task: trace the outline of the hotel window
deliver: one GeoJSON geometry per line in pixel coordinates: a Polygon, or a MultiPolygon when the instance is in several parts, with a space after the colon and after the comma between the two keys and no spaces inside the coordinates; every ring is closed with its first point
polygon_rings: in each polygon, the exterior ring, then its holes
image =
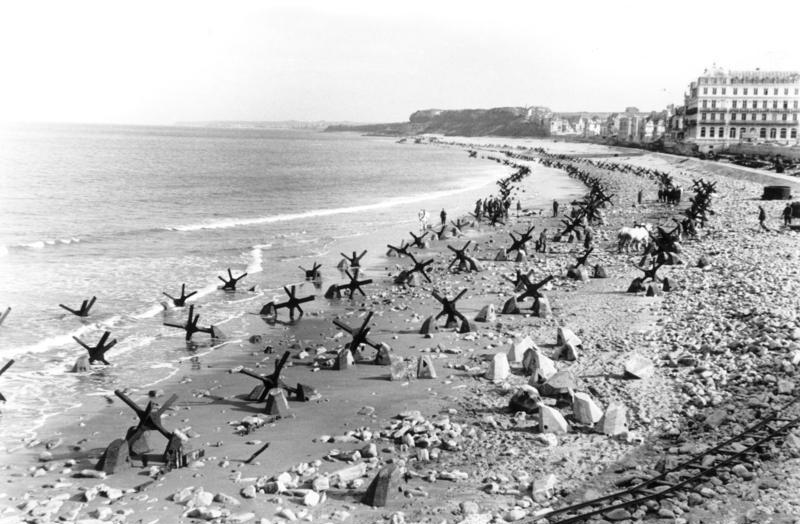
{"type": "Polygon", "coordinates": [[[794,94],[796,95],[800,94],[800,88],[795,88],[794,90],[794,94]]]}
{"type": "Polygon", "coordinates": [[[797,113],[795,113],[791,116],[793,117],[792,119],[793,121],[797,121],[798,117],[797,119],[797,113]]]}
{"type": "Polygon", "coordinates": [[[731,120],[734,121],[736,120],[736,113],[731,113],[731,120]]]}
{"type": "Polygon", "coordinates": [[[738,88],[734,87],[732,91],[733,96],[738,94],[738,88]]]}
{"type": "Polygon", "coordinates": [[[767,120],[767,114],[762,114],[762,121],[765,120],[767,120]]]}
{"type": "Polygon", "coordinates": [[[736,128],[732,128],[734,127],[730,128],[729,135],[730,138],[735,138],[736,136],[736,128]]]}
{"type": "Polygon", "coordinates": [[[716,108],[716,100],[712,100],[711,102],[711,106],[712,108],[716,108]]]}
{"type": "Polygon", "coordinates": [[[715,113],[711,113],[710,116],[710,120],[713,121],[716,119],[716,115],[715,113]]]}
{"type": "Polygon", "coordinates": [[[707,102],[708,102],[707,100],[703,100],[702,102],[702,106],[703,108],[707,108],[707,102]]]}
{"type": "Polygon", "coordinates": [[[737,108],[737,100],[733,100],[732,103],[732,108],[737,108]]]}
{"type": "Polygon", "coordinates": [[[706,113],[701,113],[701,121],[705,121],[706,119],[706,113]]]}
{"type": "Polygon", "coordinates": [[[748,93],[748,89],[749,88],[745,87],[743,89],[743,95],[747,95],[748,93]]]}
{"type": "Polygon", "coordinates": [[[726,89],[727,88],[723,87],[721,89],[721,94],[724,95],[726,94],[726,89]]]}
{"type": "Polygon", "coordinates": [[[717,89],[718,88],[714,87],[712,89],[712,94],[715,95],[717,94],[717,89]]]}
{"type": "Polygon", "coordinates": [[[757,108],[757,101],[755,100],[752,101],[752,106],[754,109],[757,108]]]}
{"type": "Polygon", "coordinates": [[[796,139],[797,137],[797,128],[792,128],[790,133],[790,137],[793,139],[796,139]]]}
{"type": "Polygon", "coordinates": [[[773,100],[773,109],[777,109],[778,103],[776,99],[774,102],[773,100]]]}
{"type": "Polygon", "coordinates": [[[778,88],[774,88],[773,93],[774,95],[778,95],[779,91],[778,88]]]}
{"type": "Polygon", "coordinates": [[[784,95],[788,95],[789,94],[789,90],[788,88],[784,88],[784,95]]]}
{"type": "Polygon", "coordinates": [[[786,132],[786,128],[781,128],[780,131],[780,138],[782,139],[786,139],[787,137],[786,132]]]}
{"type": "Polygon", "coordinates": [[[763,101],[762,102],[762,108],[766,109],[768,104],[769,103],[765,100],[763,101]]]}
{"type": "Polygon", "coordinates": [[[775,139],[777,135],[776,130],[775,128],[771,128],[770,131],[770,137],[771,139],[775,139]]]}
{"type": "Polygon", "coordinates": [[[768,95],[768,90],[767,88],[763,88],[763,95],[768,95]]]}
{"type": "Polygon", "coordinates": [[[772,116],[771,120],[776,121],[777,119],[777,114],[773,113],[772,116]]]}
{"type": "Polygon", "coordinates": [[[746,128],[740,128],[739,133],[739,137],[741,140],[744,136],[746,131],[746,128]]]}
{"type": "Polygon", "coordinates": [[[760,128],[760,130],[759,134],[760,138],[766,138],[766,128],[760,128]]]}
{"type": "Polygon", "coordinates": [[[703,93],[705,96],[708,92],[708,89],[709,88],[705,87],[703,89],[703,93]]]}
{"type": "Polygon", "coordinates": [[[710,138],[714,138],[715,136],[715,128],[711,127],[709,129],[709,136],[710,138]]]}
{"type": "Polygon", "coordinates": [[[724,138],[724,128],[720,127],[719,130],[718,134],[719,138],[724,138]]]}
{"type": "Polygon", "coordinates": [[[782,105],[783,109],[788,109],[788,101],[783,101],[783,104],[782,105]]]}
{"type": "Polygon", "coordinates": [[[793,103],[793,108],[797,109],[798,107],[798,102],[796,99],[793,103]]]}
{"type": "Polygon", "coordinates": [[[700,137],[705,137],[706,135],[706,129],[705,127],[701,127],[700,130],[700,137]]]}
{"type": "Polygon", "coordinates": [[[788,117],[786,113],[783,113],[782,116],[782,120],[785,121],[789,118],[788,117]]]}

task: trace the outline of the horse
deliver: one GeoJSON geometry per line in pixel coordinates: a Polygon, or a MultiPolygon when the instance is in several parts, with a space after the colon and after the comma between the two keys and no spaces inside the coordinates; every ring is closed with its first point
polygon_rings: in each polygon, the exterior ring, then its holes
{"type": "Polygon", "coordinates": [[[618,252],[621,253],[623,248],[627,254],[632,246],[635,251],[646,248],[650,241],[650,233],[652,230],[652,224],[636,224],[632,227],[624,227],[620,229],[617,236],[618,240],[618,252]]]}

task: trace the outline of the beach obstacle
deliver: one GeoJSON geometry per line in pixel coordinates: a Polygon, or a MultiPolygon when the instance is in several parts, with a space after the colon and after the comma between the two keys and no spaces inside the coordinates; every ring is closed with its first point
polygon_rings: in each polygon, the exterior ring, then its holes
{"type": "Polygon", "coordinates": [[[473,271],[477,272],[480,271],[480,267],[474,258],[467,255],[466,251],[473,241],[469,240],[462,248],[457,249],[449,245],[446,247],[454,253],[455,257],[448,266],[448,270],[452,268],[454,264],[458,263],[457,269],[460,270],[469,272],[473,271]]]}
{"type": "Polygon", "coordinates": [[[421,235],[418,236],[412,232],[408,232],[412,237],[412,241],[410,245],[417,248],[424,249],[428,247],[424,239],[429,234],[428,230],[421,235]]]}
{"type": "MultiPolygon", "coordinates": [[[[145,467],[149,460],[154,460],[164,462],[168,470],[186,466],[193,461],[204,456],[204,450],[185,450],[182,438],[175,432],[171,432],[165,429],[161,420],[163,413],[177,400],[178,396],[174,394],[155,410],[152,401],[149,401],[144,409],[141,408],[120,390],[114,390],[115,395],[133,409],[139,419],[137,426],[129,428],[125,438],[128,445],[130,457],[143,460],[145,467]],[[160,455],[148,455],[151,450],[147,437],[147,433],[156,431],[166,438],[168,442],[164,452],[160,455]]],[[[105,468],[109,467],[108,460],[109,450],[108,447],[101,462],[105,468]]],[[[112,446],[116,445],[112,441],[112,446]]]]}
{"type": "Polygon", "coordinates": [[[194,305],[190,305],[186,324],[177,324],[165,322],[162,324],[169,327],[171,327],[185,330],[185,340],[187,341],[191,340],[192,336],[196,333],[200,332],[209,334],[213,338],[221,338],[221,333],[215,330],[214,325],[207,328],[198,327],[198,323],[200,315],[194,315],[194,305]]]}
{"type": "Polygon", "coordinates": [[[227,268],[228,277],[227,281],[222,275],[217,277],[224,283],[222,289],[228,291],[235,291],[237,285],[239,281],[248,275],[247,271],[241,275],[237,277],[233,276],[230,268],[227,268]]]}
{"type": "Polygon", "coordinates": [[[589,279],[589,275],[587,267],[587,262],[588,258],[595,248],[589,247],[583,254],[577,257],[575,265],[569,266],[567,269],[567,277],[577,280],[585,281],[589,279]]]}
{"type": "Polygon", "coordinates": [[[290,351],[285,351],[281,358],[274,363],[274,371],[268,375],[263,375],[255,373],[247,369],[243,369],[239,371],[240,373],[256,379],[260,381],[261,385],[255,387],[250,393],[247,398],[252,401],[261,402],[265,400],[269,391],[275,388],[282,388],[294,393],[294,390],[285,384],[280,378],[281,373],[290,355],[290,351]]]}
{"type": "Polygon", "coordinates": [[[469,323],[465,316],[457,310],[456,305],[457,301],[461,299],[468,290],[464,288],[455,298],[449,299],[440,295],[436,290],[432,291],[432,296],[442,305],[442,310],[438,313],[434,319],[434,322],[443,316],[446,316],[445,327],[447,329],[459,327],[459,320],[469,326],[469,323]]]}
{"type": "MultiPolygon", "coordinates": [[[[2,376],[5,372],[7,370],[13,365],[15,361],[11,358],[0,370],[0,376],[2,376]]],[[[0,401],[6,402],[6,399],[2,393],[0,393],[0,401]]]]}
{"type": "Polygon", "coordinates": [[[185,293],[186,285],[185,283],[181,285],[181,292],[180,297],[174,297],[164,291],[163,294],[169,298],[173,303],[174,307],[184,307],[187,299],[188,299],[195,295],[198,291],[193,291],[188,294],[185,293]]]}
{"type": "Polygon", "coordinates": [[[536,226],[532,226],[524,233],[517,233],[519,236],[519,238],[515,237],[515,234],[512,232],[508,233],[512,240],[512,243],[510,247],[506,249],[506,253],[510,253],[514,251],[519,251],[524,252],[527,250],[525,248],[527,243],[532,239],[532,233],[536,226]]]}
{"type": "Polygon", "coordinates": [[[401,271],[395,279],[395,283],[401,284],[411,282],[413,273],[417,273],[421,275],[430,283],[433,283],[427,274],[427,267],[434,262],[434,259],[430,259],[426,261],[418,261],[412,254],[408,254],[414,264],[411,269],[401,271]]]}
{"type": "Polygon", "coordinates": [[[5,320],[9,315],[11,311],[12,308],[11,307],[7,307],[7,309],[1,314],[0,315],[0,325],[2,325],[5,320]]]}
{"type": "Polygon", "coordinates": [[[360,262],[367,252],[365,249],[360,255],[357,255],[356,251],[352,251],[352,256],[349,257],[343,253],[340,253],[348,263],[350,268],[360,268],[360,262]]]}
{"type": "Polygon", "coordinates": [[[97,361],[101,362],[106,365],[111,365],[105,358],[105,353],[111,349],[117,342],[116,338],[107,344],[106,342],[110,335],[110,331],[105,331],[98,343],[94,346],[90,346],[75,336],[72,337],[76,342],[87,350],[89,354],[88,359],[88,363],[91,364],[97,361]]]}
{"type": "Polygon", "coordinates": [[[390,249],[387,253],[388,256],[405,256],[410,256],[409,248],[412,247],[412,244],[406,243],[404,239],[401,243],[400,248],[389,244],[386,246],[390,249]]]}
{"type": "Polygon", "coordinates": [[[665,263],[653,260],[650,268],[635,266],[638,269],[643,272],[643,276],[634,279],[628,289],[628,292],[634,293],[641,291],[645,291],[644,283],[651,280],[654,286],[660,286],[662,279],[657,274],[657,270],[665,263]]]}
{"type": "Polygon", "coordinates": [[[83,301],[79,309],[75,310],[63,304],[59,304],[60,307],[79,317],[87,317],[90,311],[96,300],[95,295],[91,299],[83,301]]]}
{"type": "Polygon", "coordinates": [[[530,297],[536,299],[543,297],[539,290],[552,280],[555,276],[550,275],[537,283],[533,283],[527,275],[521,275],[522,283],[525,289],[522,294],[519,295],[516,300],[523,303],[525,299],[530,297]]]}
{"type": "Polygon", "coordinates": [[[452,225],[455,229],[459,231],[466,227],[470,225],[470,221],[464,218],[457,218],[456,221],[450,221],[452,225]]]}
{"type": "Polygon", "coordinates": [[[318,270],[323,266],[315,261],[311,270],[307,269],[301,266],[297,266],[304,272],[305,280],[309,281],[314,280],[321,280],[321,274],[318,270]]]}
{"type": "Polygon", "coordinates": [[[362,296],[366,296],[361,286],[373,283],[372,279],[358,280],[357,273],[352,275],[349,271],[345,270],[345,274],[348,276],[349,280],[348,284],[334,285],[326,292],[325,297],[328,298],[340,298],[343,290],[349,290],[348,298],[354,298],[355,291],[358,291],[362,296]]]}
{"type": "Polygon", "coordinates": [[[374,316],[374,312],[370,311],[366,316],[360,327],[352,327],[337,319],[333,319],[333,324],[350,334],[352,339],[348,346],[350,350],[354,355],[361,345],[367,345],[378,351],[378,356],[376,356],[376,364],[378,362],[382,349],[387,346],[384,343],[373,340],[368,337],[371,328],[368,326],[374,316]]]}
{"type": "Polygon", "coordinates": [[[273,317],[277,316],[277,311],[284,308],[289,309],[290,320],[294,320],[295,316],[295,310],[299,310],[299,316],[303,316],[304,312],[300,305],[314,300],[316,298],[313,295],[301,298],[296,298],[296,286],[292,284],[291,288],[283,287],[284,290],[289,297],[286,302],[275,304],[271,302],[263,306],[259,314],[263,316],[269,316],[273,317]]]}

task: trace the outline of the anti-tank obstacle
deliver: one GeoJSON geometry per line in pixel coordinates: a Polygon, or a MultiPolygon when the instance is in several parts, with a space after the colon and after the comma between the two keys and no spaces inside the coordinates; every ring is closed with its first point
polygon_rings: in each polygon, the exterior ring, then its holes
{"type": "Polygon", "coordinates": [[[185,293],[186,285],[185,283],[181,285],[181,292],[180,297],[174,297],[169,294],[165,292],[161,292],[170,299],[175,307],[184,307],[187,300],[193,296],[197,293],[197,291],[193,291],[188,294],[185,293]]]}
{"type": "Polygon", "coordinates": [[[87,317],[90,311],[96,300],[95,295],[91,299],[83,301],[79,309],[75,310],[63,304],[59,304],[60,307],[68,311],[74,315],[81,317],[87,317]]]}
{"type": "Polygon", "coordinates": [[[455,298],[451,299],[440,295],[436,290],[432,291],[432,296],[441,304],[442,310],[433,319],[437,320],[445,315],[445,329],[459,327],[459,320],[461,321],[460,328],[460,333],[468,333],[472,330],[468,320],[464,315],[457,310],[456,303],[467,293],[468,289],[463,289],[455,298]]]}
{"type": "Polygon", "coordinates": [[[377,364],[388,364],[388,354],[389,346],[368,337],[370,330],[369,324],[374,316],[374,312],[370,311],[359,328],[352,327],[337,319],[332,320],[335,325],[350,334],[353,339],[349,342],[348,347],[354,358],[361,345],[368,345],[377,351],[375,362],[377,364]]]}
{"type": "Polygon", "coordinates": [[[321,274],[318,270],[323,266],[315,261],[311,270],[307,269],[301,266],[297,266],[304,272],[305,280],[309,281],[314,280],[321,280],[321,274]]]}
{"type": "Polygon", "coordinates": [[[412,254],[408,254],[414,264],[412,268],[407,270],[402,270],[395,278],[395,283],[400,284],[408,284],[414,281],[412,277],[414,273],[419,273],[430,283],[432,282],[427,273],[427,267],[434,262],[434,259],[430,259],[426,261],[418,261],[412,254]]]}
{"type": "Polygon", "coordinates": [[[190,305],[186,324],[179,324],[164,322],[163,325],[175,328],[182,329],[186,332],[185,337],[186,341],[189,341],[195,333],[207,333],[213,338],[221,338],[221,333],[212,326],[207,328],[199,327],[198,324],[200,314],[194,315],[194,305],[190,305]]]}
{"type": "Polygon", "coordinates": [[[474,258],[466,254],[466,250],[468,249],[472,242],[470,239],[462,248],[457,249],[449,245],[446,247],[454,253],[455,257],[449,264],[448,269],[452,269],[454,264],[459,264],[456,266],[458,270],[470,272],[473,271],[477,272],[480,271],[480,266],[474,258]]]}
{"type": "MultiPolygon", "coordinates": [[[[0,376],[2,376],[5,372],[7,370],[13,365],[15,361],[11,358],[0,370],[0,376]]],[[[6,400],[5,396],[1,393],[0,394],[0,401],[1,401],[5,402],[6,400]]]]}
{"type": "Polygon", "coordinates": [[[11,311],[12,308],[11,307],[7,307],[7,309],[1,314],[0,315],[0,325],[2,325],[5,320],[9,315],[11,311]]]}
{"type": "Polygon", "coordinates": [[[98,361],[106,365],[111,365],[105,358],[105,353],[118,343],[116,339],[115,339],[108,343],[106,343],[111,333],[109,331],[105,331],[96,345],[90,346],[75,336],[72,337],[76,342],[88,351],[88,363],[91,364],[98,361]]]}
{"type": "Polygon", "coordinates": [[[233,276],[230,268],[227,268],[228,277],[227,281],[222,275],[217,277],[224,283],[222,289],[228,291],[235,291],[237,285],[239,281],[248,275],[247,271],[241,275],[237,277],[233,276]]]}
{"type": "Polygon", "coordinates": [[[333,285],[325,292],[325,298],[331,299],[342,298],[342,290],[349,290],[348,298],[352,299],[356,290],[363,295],[361,296],[366,296],[361,286],[373,283],[372,279],[358,280],[357,273],[353,274],[346,270],[345,273],[349,279],[349,283],[338,285],[333,285]]]}
{"type": "Polygon", "coordinates": [[[289,310],[290,320],[294,320],[295,316],[295,310],[299,311],[299,316],[303,316],[304,313],[300,305],[314,300],[316,298],[313,295],[301,298],[296,298],[296,286],[292,284],[291,288],[283,287],[284,290],[289,297],[286,302],[275,304],[271,302],[263,306],[259,314],[263,316],[268,316],[275,317],[279,309],[285,308],[289,310]]]}

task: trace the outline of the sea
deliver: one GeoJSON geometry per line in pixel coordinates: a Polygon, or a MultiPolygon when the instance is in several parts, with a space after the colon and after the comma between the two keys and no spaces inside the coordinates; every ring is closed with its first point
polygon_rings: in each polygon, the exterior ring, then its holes
{"type": "MultiPolygon", "coordinates": [[[[484,158],[470,158],[464,148],[345,133],[326,133],[315,130],[230,129],[195,127],[40,124],[17,124],[0,126],[0,312],[13,308],[0,329],[0,367],[13,358],[14,364],[0,378],[0,391],[7,401],[0,404],[0,447],[31,440],[50,417],[69,412],[93,397],[112,395],[114,389],[159,387],[175,375],[181,364],[203,352],[225,349],[205,335],[195,336],[200,342],[187,345],[182,331],[164,326],[164,322],[184,323],[186,311],[172,307],[164,292],[177,296],[184,283],[203,325],[223,329],[237,318],[258,312],[264,303],[285,297],[283,286],[302,283],[304,269],[321,262],[325,285],[344,281],[336,265],[345,253],[368,251],[362,263],[368,268],[385,265],[386,243],[397,244],[421,228],[418,215],[424,208],[436,223],[443,208],[453,220],[473,209],[475,200],[495,193],[497,180],[514,172],[511,168],[484,158]],[[107,330],[118,343],[105,355],[111,366],[96,365],[88,372],[71,372],[76,359],[87,353],[73,337],[93,346],[107,330]],[[93,297],[97,297],[88,317],[78,317],[59,307],[59,303],[75,309],[93,297]],[[233,293],[219,289],[229,268],[235,277],[247,273],[233,293]]],[[[558,171],[536,166],[532,176],[535,181],[524,197],[525,208],[547,208],[552,200],[582,193],[583,186],[558,171]]],[[[323,306],[320,289],[314,308],[323,306]]]]}

